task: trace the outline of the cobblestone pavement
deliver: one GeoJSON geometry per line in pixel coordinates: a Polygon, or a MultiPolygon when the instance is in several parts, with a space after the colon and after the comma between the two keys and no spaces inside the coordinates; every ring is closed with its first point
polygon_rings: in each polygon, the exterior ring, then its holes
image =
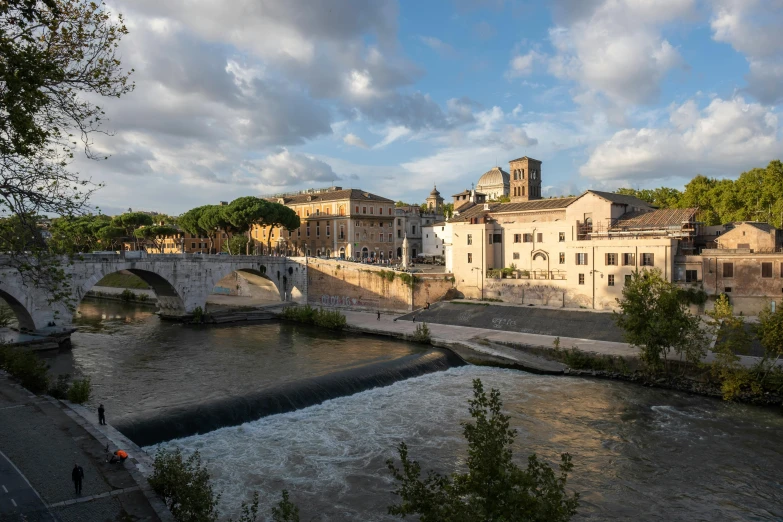
{"type": "MultiPolygon", "coordinates": [[[[111,465],[105,462],[105,447],[69,416],[58,402],[45,398],[33,396],[10,380],[5,374],[0,373],[0,449],[27,479],[49,509],[59,520],[79,522],[126,521],[160,521],[128,470],[118,465],[111,465]],[[80,497],[75,495],[70,473],[75,463],[83,467],[85,476],[80,497]]],[[[27,520],[48,520],[43,513],[29,513],[27,520]]],[[[18,516],[7,520],[26,520],[18,516]]]]}

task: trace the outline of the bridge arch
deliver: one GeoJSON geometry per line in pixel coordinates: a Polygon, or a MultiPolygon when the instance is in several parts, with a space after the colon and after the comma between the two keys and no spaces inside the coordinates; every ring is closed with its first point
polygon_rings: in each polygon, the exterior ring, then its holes
{"type": "Polygon", "coordinates": [[[184,300],[175,286],[167,279],[162,275],[154,271],[132,267],[111,267],[111,270],[102,270],[95,273],[81,285],[77,295],[79,303],[95,285],[106,276],[115,273],[125,270],[140,278],[155,292],[158,303],[158,307],[162,315],[171,315],[173,316],[184,315],[186,311],[184,300]]]}
{"type": "Polygon", "coordinates": [[[6,303],[15,315],[20,330],[28,330],[32,331],[36,330],[36,325],[31,313],[24,303],[24,298],[21,296],[12,295],[17,293],[12,290],[0,288],[0,296],[6,303]]]}
{"type": "MultiPolygon", "coordinates": [[[[217,280],[213,288],[209,289],[210,295],[229,295],[237,297],[243,297],[274,301],[274,300],[283,301],[285,284],[280,284],[275,281],[275,274],[266,271],[266,267],[262,265],[258,268],[232,268],[222,277],[217,280]]],[[[276,278],[280,279],[285,278],[278,269],[276,278]]]]}

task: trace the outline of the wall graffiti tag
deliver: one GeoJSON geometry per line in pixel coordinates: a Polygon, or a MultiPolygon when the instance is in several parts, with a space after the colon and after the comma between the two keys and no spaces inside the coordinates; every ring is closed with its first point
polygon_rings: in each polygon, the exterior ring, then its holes
{"type": "Polygon", "coordinates": [[[502,329],[510,327],[516,328],[517,326],[516,320],[512,319],[498,318],[493,318],[492,321],[493,328],[502,329]]]}
{"type": "Polygon", "coordinates": [[[352,298],[348,296],[342,296],[322,294],[321,299],[321,304],[325,306],[362,306],[362,300],[357,298],[352,298]]]}

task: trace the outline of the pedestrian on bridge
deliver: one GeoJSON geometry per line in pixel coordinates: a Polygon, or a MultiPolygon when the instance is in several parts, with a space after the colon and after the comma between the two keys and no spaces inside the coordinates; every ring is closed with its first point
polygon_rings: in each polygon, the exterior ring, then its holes
{"type": "Polygon", "coordinates": [[[75,490],[75,495],[80,495],[82,490],[82,483],[84,476],[84,472],[82,467],[75,463],[72,472],[72,481],[74,482],[75,490]]]}
{"type": "Polygon", "coordinates": [[[101,425],[106,425],[105,414],[105,409],[103,405],[104,404],[100,404],[98,409],[99,423],[101,425]]]}

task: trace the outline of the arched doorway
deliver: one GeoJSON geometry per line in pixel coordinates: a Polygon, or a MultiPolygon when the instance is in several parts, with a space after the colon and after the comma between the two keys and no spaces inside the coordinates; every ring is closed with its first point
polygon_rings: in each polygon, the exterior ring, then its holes
{"type": "Polygon", "coordinates": [[[549,279],[549,261],[548,254],[543,251],[536,251],[532,253],[531,268],[533,277],[540,279],[549,279]]]}
{"type": "Polygon", "coordinates": [[[397,249],[397,259],[402,258],[402,249],[403,248],[399,247],[397,249]]]}
{"type": "Polygon", "coordinates": [[[369,251],[367,247],[363,247],[361,251],[361,255],[362,259],[367,259],[369,255],[369,251]]]}
{"type": "Polygon", "coordinates": [[[331,251],[332,250],[328,249],[326,251],[326,256],[327,258],[331,258],[331,251]]]}
{"type": "Polygon", "coordinates": [[[345,259],[345,248],[343,247],[341,247],[339,251],[339,255],[340,259],[345,259]]]}

